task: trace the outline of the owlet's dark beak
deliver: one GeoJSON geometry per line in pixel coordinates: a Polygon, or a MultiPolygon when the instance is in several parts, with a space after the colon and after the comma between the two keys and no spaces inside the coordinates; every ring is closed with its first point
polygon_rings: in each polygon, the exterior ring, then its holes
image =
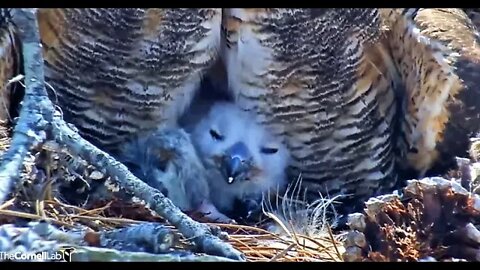
{"type": "Polygon", "coordinates": [[[251,155],[246,145],[242,142],[237,142],[228,149],[226,151],[222,163],[222,170],[228,184],[232,184],[236,181],[248,180],[248,174],[252,167],[251,155]]]}

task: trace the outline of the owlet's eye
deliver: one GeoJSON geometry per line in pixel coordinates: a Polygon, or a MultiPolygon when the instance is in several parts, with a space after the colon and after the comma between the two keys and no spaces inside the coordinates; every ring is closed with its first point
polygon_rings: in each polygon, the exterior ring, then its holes
{"type": "Polygon", "coordinates": [[[269,155],[274,154],[278,152],[278,148],[272,147],[262,147],[261,149],[261,153],[269,155]]]}
{"type": "Polygon", "coordinates": [[[212,129],[210,129],[210,134],[212,137],[214,139],[218,141],[220,141],[224,139],[225,138],[216,131],[212,129]]]}

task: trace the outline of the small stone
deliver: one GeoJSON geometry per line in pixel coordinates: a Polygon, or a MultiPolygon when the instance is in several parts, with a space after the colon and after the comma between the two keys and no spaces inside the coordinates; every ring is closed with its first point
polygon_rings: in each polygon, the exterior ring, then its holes
{"type": "Polygon", "coordinates": [[[347,234],[345,242],[346,247],[355,246],[362,248],[368,247],[367,246],[367,242],[364,234],[360,232],[356,231],[351,231],[347,234]]]}
{"type": "Polygon", "coordinates": [[[348,217],[348,224],[351,229],[354,230],[362,231],[363,232],[365,230],[366,226],[365,216],[361,213],[353,213],[355,214],[350,214],[348,217]]]}

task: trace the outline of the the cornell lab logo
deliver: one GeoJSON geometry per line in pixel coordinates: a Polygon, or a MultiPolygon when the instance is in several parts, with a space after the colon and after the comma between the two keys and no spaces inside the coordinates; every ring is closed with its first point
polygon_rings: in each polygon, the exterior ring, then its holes
{"type": "Polygon", "coordinates": [[[59,252],[62,256],[62,260],[60,261],[67,262],[71,262],[73,252],[75,251],[75,248],[71,247],[66,247],[68,248],[63,248],[59,250],[59,252]]]}
{"type": "Polygon", "coordinates": [[[0,252],[0,261],[48,261],[67,262],[71,262],[72,258],[72,255],[76,248],[70,247],[66,247],[54,252],[43,251],[41,252],[0,252]]]}

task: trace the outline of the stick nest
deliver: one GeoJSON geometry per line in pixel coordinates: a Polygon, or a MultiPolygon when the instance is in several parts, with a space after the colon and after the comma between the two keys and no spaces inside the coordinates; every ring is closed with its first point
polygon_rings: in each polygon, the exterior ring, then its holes
{"type": "MultiPolygon", "coordinates": [[[[71,155],[65,148],[52,141],[47,141],[35,155],[30,155],[25,161],[21,180],[12,193],[10,199],[0,206],[0,225],[13,224],[17,227],[27,226],[30,221],[46,221],[62,231],[82,231],[83,245],[95,247],[100,245],[93,234],[122,228],[126,228],[135,224],[155,223],[163,225],[174,232],[178,239],[171,248],[169,252],[180,251],[186,251],[195,253],[192,243],[179,234],[177,230],[142,202],[124,192],[110,182],[108,177],[95,168],[79,158],[71,155]]],[[[219,224],[208,224],[220,229],[228,234],[225,239],[235,248],[245,254],[248,261],[290,261],[294,262],[317,261],[342,261],[341,253],[343,249],[341,235],[326,234],[321,236],[310,237],[290,232],[286,235],[275,234],[261,228],[260,223],[247,225],[219,224]]],[[[10,142],[9,138],[3,138],[0,148],[4,151],[8,148],[10,142]]],[[[202,221],[201,217],[192,217],[198,221],[202,221]]]]}

